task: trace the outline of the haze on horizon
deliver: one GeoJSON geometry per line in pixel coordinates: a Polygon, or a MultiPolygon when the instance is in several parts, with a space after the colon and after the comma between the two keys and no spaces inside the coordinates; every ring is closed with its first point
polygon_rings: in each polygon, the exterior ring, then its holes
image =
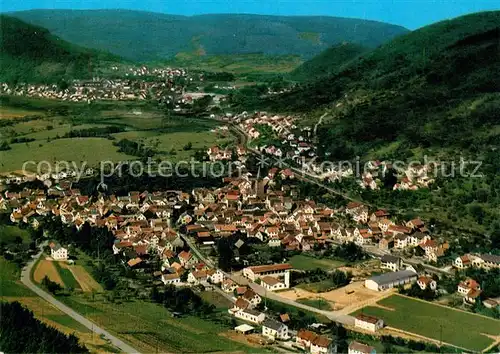
{"type": "Polygon", "coordinates": [[[435,22],[475,12],[500,9],[500,2],[489,0],[271,0],[174,0],[151,0],[147,1],[127,0],[33,0],[6,0],[0,6],[0,11],[7,12],[34,9],[129,9],[181,15],[192,15],[222,13],[247,13],[269,15],[319,15],[358,18],[385,22],[400,25],[412,30],[435,22]]]}

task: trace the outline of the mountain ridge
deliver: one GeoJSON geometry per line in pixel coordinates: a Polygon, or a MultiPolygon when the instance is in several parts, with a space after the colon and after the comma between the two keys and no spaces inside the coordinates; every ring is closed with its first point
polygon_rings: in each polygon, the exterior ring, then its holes
{"type": "Polygon", "coordinates": [[[0,19],[0,79],[9,82],[57,82],[64,79],[91,77],[90,71],[95,63],[104,60],[120,60],[116,56],[78,46],[63,40],[53,34],[45,28],[23,22],[17,18],[1,14],[0,19]]]}
{"type": "Polygon", "coordinates": [[[181,53],[201,52],[205,55],[245,54],[257,52],[272,55],[287,55],[294,54],[309,58],[333,45],[347,41],[370,47],[375,47],[394,37],[408,32],[406,28],[376,21],[325,16],[282,16],[247,14],[209,14],[188,16],[176,15],[120,9],[121,10],[30,10],[18,12],[12,12],[8,14],[30,23],[48,28],[51,32],[67,41],[86,47],[104,50],[131,60],[142,61],[154,61],[173,58],[181,53]]]}

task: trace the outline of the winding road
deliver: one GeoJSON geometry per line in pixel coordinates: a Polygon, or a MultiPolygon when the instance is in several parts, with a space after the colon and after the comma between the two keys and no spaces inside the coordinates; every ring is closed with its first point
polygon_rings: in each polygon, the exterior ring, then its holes
{"type": "Polygon", "coordinates": [[[30,275],[33,268],[37,261],[41,256],[43,247],[48,243],[46,242],[40,246],[40,251],[23,269],[21,273],[21,282],[39,296],[90,330],[99,335],[102,335],[123,352],[128,353],[139,353],[139,351],[124,342],[111,334],[109,332],[98,326],[58,300],[51,295],[34,284],[30,275]]]}

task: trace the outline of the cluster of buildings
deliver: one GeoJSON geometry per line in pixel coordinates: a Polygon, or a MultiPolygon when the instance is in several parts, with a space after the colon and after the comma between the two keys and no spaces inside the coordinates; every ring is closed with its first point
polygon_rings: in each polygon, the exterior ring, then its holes
{"type": "Polygon", "coordinates": [[[146,68],[141,68],[136,70],[131,68],[131,75],[138,78],[112,79],[108,79],[96,77],[90,80],[74,80],[68,83],[67,87],[63,87],[54,84],[50,85],[21,83],[14,85],[6,83],[0,83],[0,94],[59,100],[74,102],[113,101],[169,100],[173,100],[173,94],[177,94],[181,95],[183,91],[183,87],[175,84],[173,78],[180,76],[185,76],[186,72],[180,69],[154,69],[150,71],[146,68]],[[147,80],[141,79],[138,77],[152,75],[157,79],[153,80],[147,80]]]}
{"type": "Polygon", "coordinates": [[[369,244],[376,245],[382,250],[395,251],[413,248],[416,254],[420,253],[428,261],[437,261],[438,257],[442,257],[449,246],[446,242],[441,243],[433,239],[428,228],[420,218],[398,223],[391,219],[391,214],[384,210],[380,210],[370,213],[369,208],[360,203],[349,202],[343,213],[359,225],[357,227],[336,232],[338,239],[342,241],[351,241],[361,245],[365,245],[369,244]]]}
{"type": "Polygon", "coordinates": [[[268,115],[264,112],[257,112],[253,115],[247,114],[235,117],[234,121],[245,134],[252,140],[258,140],[262,135],[262,127],[269,127],[278,143],[260,143],[257,149],[261,152],[276,158],[285,159],[305,168],[307,172],[321,180],[339,181],[345,178],[357,178],[361,188],[375,190],[380,188],[381,178],[389,170],[396,169],[398,182],[394,185],[393,190],[416,190],[420,188],[428,188],[434,181],[433,175],[435,164],[415,164],[403,167],[393,166],[390,162],[382,161],[369,161],[359,168],[360,176],[354,176],[354,164],[333,163],[317,160],[317,149],[313,141],[314,129],[308,126],[299,127],[294,123],[297,118],[290,116],[268,115]]]}
{"type": "Polygon", "coordinates": [[[253,115],[246,115],[235,117],[234,121],[238,126],[250,139],[255,140],[262,137],[262,128],[267,129],[273,133],[277,140],[276,144],[263,142],[256,148],[260,151],[277,158],[285,158],[300,163],[304,161],[309,161],[316,156],[316,149],[310,138],[312,129],[310,127],[298,128],[294,123],[295,118],[291,116],[269,115],[264,112],[258,112],[253,115]]]}

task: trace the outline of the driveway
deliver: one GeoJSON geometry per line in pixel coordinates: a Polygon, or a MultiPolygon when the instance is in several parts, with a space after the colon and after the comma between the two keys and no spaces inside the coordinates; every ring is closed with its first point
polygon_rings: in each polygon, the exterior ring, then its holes
{"type": "Polygon", "coordinates": [[[21,273],[21,282],[39,296],[72,318],[77,321],[90,330],[99,335],[102,335],[123,352],[128,353],[138,353],[140,352],[124,342],[79,314],[72,309],[56,299],[50,294],[41,289],[32,282],[30,277],[31,271],[36,262],[42,254],[42,249],[47,244],[46,242],[40,246],[41,250],[23,269],[21,273]]]}

